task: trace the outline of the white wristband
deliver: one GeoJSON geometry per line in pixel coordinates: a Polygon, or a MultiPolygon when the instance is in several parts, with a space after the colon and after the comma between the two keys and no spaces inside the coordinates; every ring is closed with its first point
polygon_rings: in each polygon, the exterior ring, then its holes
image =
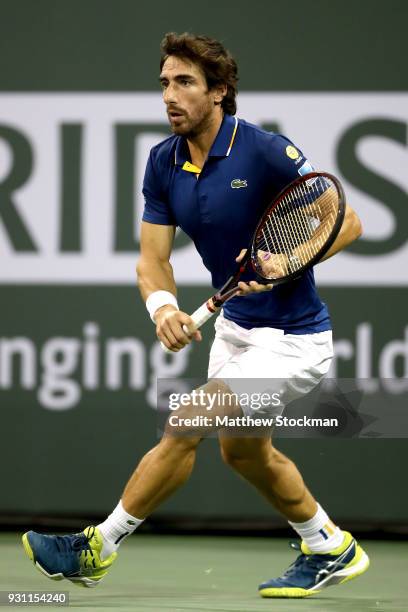
{"type": "Polygon", "coordinates": [[[168,291],[163,290],[159,290],[154,292],[149,295],[146,301],[146,307],[153,322],[155,323],[154,316],[156,311],[161,307],[165,305],[173,305],[178,310],[179,308],[176,297],[172,293],[168,291]]]}

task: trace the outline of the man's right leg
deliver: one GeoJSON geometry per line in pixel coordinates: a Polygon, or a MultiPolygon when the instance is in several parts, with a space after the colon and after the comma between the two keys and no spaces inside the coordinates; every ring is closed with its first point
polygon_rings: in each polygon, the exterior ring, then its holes
{"type": "MultiPolygon", "coordinates": [[[[42,535],[31,531],[23,535],[23,544],[27,555],[47,577],[57,580],[67,578],[73,582],[87,587],[96,586],[106,574],[116,557],[116,550],[123,540],[141,524],[145,518],[187,480],[193,468],[197,446],[202,438],[212,430],[212,426],[193,429],[186,427],[171,428],[168,420],[165,435],[159,444],[146,454],[137,467],[125,488],[122,499],[109,517],[97,527],[87,527],[83,533],[64,536],[42,535]]],[[[199,406],[193,402],[178,412],[180,420],[193,416],[208,417],[207,405],[199,406]]],[[[215,395],[230,391],[223,381],[214,380],[208,382],[203,389],[204,393],[215,395]]],[[[243,416],[239,405],[228,406],[229,416],[243,416]]],[[[214,405],[212,409],[212,416],[225,416],[225,407],[214,405]]]]}
{"type": "MultiPolygon", "coordinates": [[[[173,427],[168,419],[166,426],[165,435],[159,444],[146,454],[127,483],[121,500],[111,515],[98,527],[104,539],[103,555],[108,555],[114,552],[125,537],[134,531],[140,523],[187,480],[193,468],[197,447],[201,439],[217,428],[214,424],[217,416],[225,416],[226,410],[230,417],[242,416],[242,411],[236,402],[232,401],[232,405],[225,406],[223,401],[219,406],[215,403],[209,412],[205,398],[202,405],[195,402],[177,410],[178,424],[192,417],[210,420],[211,424],[199,426],[193,429],[189,426],[179,425],[173,427]]],[[[229,393],[230,389],[223,381],[211,380],[199,390],[218,399],[220,393],[229,393]]]]}
{"type": "Polygon", "coordinates": [[[115,552],[124,539],[134,531],[143,521],[150,514],[188,479],[192,471],[194,465],[197,447],[201,437],[191,436],[176,437],[171,435],[164,435],[159,444],[153,448],[143,457],[126,485],[121,500],[112,513],[105,521],[97,526],[103,538],[102,558],[104,558],[115,552]]]}
{"type": "Polygon", "coordinates": [[[122,499],[111,515],[101,524],[96,527],[87,527],[82,533],[63,536],[45,535],[30,531],[23,535],[23,544],[26,553],[40,571],[48,577],[58,581],[66,578],[78,585],[88,587],[96,587],[105,575],[117,556],[116,551],[120,543],[140,525],[145,517],[187,480],[193,468],[196,450],[201,438],[190,436],[178,437],[165,435],[157,446],[148,452],[142,459],[126,486],[122,499]]]}
{"type": "Polygon", "coordinates": [[[142,518],[146,517],[188,479],[192,471],[194,465],[197,447],[200,441],[200,437],[189,436],[185,437],[176,437],[169,435],[165,435],[157,446],[150,450],[142,459],[125,487],[122,499],[123,505],[129,514],[142,518]]]}

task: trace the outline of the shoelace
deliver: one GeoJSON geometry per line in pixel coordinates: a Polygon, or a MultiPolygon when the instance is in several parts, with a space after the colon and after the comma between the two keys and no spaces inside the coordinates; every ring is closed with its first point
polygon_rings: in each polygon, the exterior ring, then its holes
{"type": "MultiPolygon", "coordinates": [[[[309,570],[319,570],[325,562],[321,559],[319,559],[317,555],[306,555],[302,552],[288,568],[282,577],[289,577],[298,571],[307,569],[309,570]]],[[[290,547],[300,552],[302,546],[297,542],[289,542],[290,547]]]]}
{"type": "Polygon", "coordinates": [[[83,551],[89,553],[93,556],[92,550],[90,547],[89,542],[92,538],[94,534],[95,529],[93,527],[88,534],[82,533],[77,534],[70,536],[56,536],[56,544],[60,552],[64,554],[68,554],[73,551],[74,551],[80,554],[83,551]]]}

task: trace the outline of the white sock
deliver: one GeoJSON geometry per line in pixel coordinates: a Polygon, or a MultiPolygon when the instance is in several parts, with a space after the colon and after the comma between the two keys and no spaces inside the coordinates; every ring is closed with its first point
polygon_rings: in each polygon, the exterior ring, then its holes
{"type": "Polygon", "coordinates": [[[114,552],[116,552],[123,540],[131,534],[142,523],[144,519],[139,519],[127,513],[124,509],[121,500],[116,507],[106,520],[97,526],[103,538],[104,542],[101,554],[101,558],[103,559],[109,556],[114,552]]]}
{"type": "Polygon", "coordinates": [[[327,514],[318,503],[318,509],[314,517],[307,521],[302,523],[297,523],[289,522],[311,551],[315,553],[327,553],[339,547],[342,543],[344,539],[344,535],[341,529],[332,522],[327,514]]]}

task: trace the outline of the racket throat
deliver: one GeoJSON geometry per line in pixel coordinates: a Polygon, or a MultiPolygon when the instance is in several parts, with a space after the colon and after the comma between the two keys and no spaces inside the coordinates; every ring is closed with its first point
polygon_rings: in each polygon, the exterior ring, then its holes
{"type": "Polygon", "coordinates": [[[210,298],[206,303],[205,305],[209,312],[213,314],[217,312],[222,305],[223,301],[215,300],[214,298],[210,298]]]}
{"type": "Polygon", "coordinates": [[[228,300],[238,293],[240,290],[238,286],[233,287],[223,292],[222,291],[212,298],[206,303],[211,302],[213,306],[217,310],[222,307],[223,304],[228,300]]]}
{"type": "Polygon", "coordinates": [[[224,303],[238,293],[240,289],[237,285],[241,276],[247,267],[247,263],[249,258],[249,249],[244,258],[240,263],[235,273],[231,275],[222,287],[209,301],[211,301],[213,306],[217,309],[221,308],[224,303]]]}

